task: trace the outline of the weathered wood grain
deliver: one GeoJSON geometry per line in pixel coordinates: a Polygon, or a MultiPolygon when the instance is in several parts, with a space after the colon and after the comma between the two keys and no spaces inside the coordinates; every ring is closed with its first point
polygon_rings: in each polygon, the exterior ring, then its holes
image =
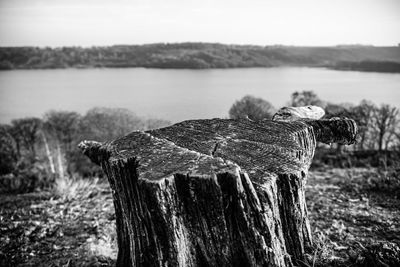
{"type": "Polygon", "coordinates": [[[325,115],[325,111],[321,107],[312,105],[308,105],[310,106],[296,107],[284,107],[278,110],[273,116],[272,120],[277,121],[296,121],[300,119],[311,119],[316,120],[320,119],[325,115]]]}
{"type": "Polygon", "coordinates": [[[113,191],[117,222],[119,252],[117,266],[289,266],[304,259],[304,253],[312,242],[304,194],[307,172],[312,160],[317,141],[351,143],[355,140],[356,126],[353,120],[309,120],[289,122],[271,121],[254,122],[246,120],[230,120],[215,119],[186,121],[161,129],[144,132],[134,132],[113,142],[101,143],[85,141],[80,144],[81,150],[95,162],[100,164],[107,175],[113,191]]]}

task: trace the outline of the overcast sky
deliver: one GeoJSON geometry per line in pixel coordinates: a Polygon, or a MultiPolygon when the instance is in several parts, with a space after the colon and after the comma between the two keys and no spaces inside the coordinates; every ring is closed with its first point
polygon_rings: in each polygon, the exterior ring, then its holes
{"type": "Polygon", "coordinates": [[[246,0],[242,1],[230,0],[112,0],[0,0],[0,46],[81,46],[127,44],[139,44],[161,42],[182,42],[187,41],[216,42],[232,44],[247,44],[270,45],[274,44],[318,46],[347,44],[397,45],[400,41],[400,0],[246,0]]]}

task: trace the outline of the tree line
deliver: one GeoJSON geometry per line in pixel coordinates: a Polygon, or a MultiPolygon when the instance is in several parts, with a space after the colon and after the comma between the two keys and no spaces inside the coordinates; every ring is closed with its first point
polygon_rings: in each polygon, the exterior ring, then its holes
{"type": "Polygon", "coordinates": [[[326,67],[336,69],[347,69],[365,71],[390,72],[400,72],[400,47],[345,46],[327,47],[296,47],[275,45],[275,46],[229,45],[207,43],[178,43],[174,44],[161,43],[145,45],[118,45],[106,47],[90,47],[86,48],[78,47],[41,48],[37,47],[0,47],[0,70],[23,69],[83,68],[123,68],[132,67],[190,69],[221,68],[257,67],[294,66],[326,67]]]}
{"type": "Polygon", "coordinates": [[[400,72],[400,63],[398,62],[386,61],[376,61],[364,60],[359,62],[343,61],[337,62],[332,68],[339,70],[355,70],[369,72],[375,72],[378,70],[380,71],[378,72],[396,73],[400,72]]]}
{"type": "MultiPolygon", "coordinates": [[[[326,113],[324,117],[327,119],[335,117],[347,117],[355,120],[358,126],[358,140],[357,144],[353,145],[352,149],[361,151],[370,150],[382,151],[385,150],[400,150],[400,119],[399,108],[385,104],[378,106],[371,101],[363,100],[358,105],[348,104],[340,104],[330,103],[322,100],[312,91],[303,91],[301,92],[294,92],[291,96],[288,106],[298,107],[299,106],[316,105],[324,108],[326,113]]],[[[257,122],[264,119],[271,119],[276,110],[271,103],[263,99],[248,95],[239,100],[234,103],[229,112],[230,118],[237,119],[246,117],[257,122]]]]}
{"type": "Polygon", "coordinates": [[[77,144],[81,141],[87,139],[101,141],[113,140],[136,130],[148,130],[170,125],[169,121],[158,119],[143,119],[128,109],[96,107],[91,109],[83,116],[76,112],[70,111],[49,111],[41,118],[24,118],[12,120],[10,124],[0,125],[0,175],[11,173],[21,173],[26,172],[49,177],[58,177],[78,175],[83,176],[101,175],[99,168],[91,164],[77,149],[77,144]]]}

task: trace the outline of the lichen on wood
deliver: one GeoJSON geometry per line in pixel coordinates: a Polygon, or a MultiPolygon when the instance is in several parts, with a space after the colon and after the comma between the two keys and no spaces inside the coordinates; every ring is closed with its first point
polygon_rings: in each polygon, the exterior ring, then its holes
{"type": "Polygon", "coordinates": [[[95,162],[100,164],[107,175],[113,192],[117,221],[119,252],[117,266],[288,266],[304,260],[304,254],[312,242],[304,194],[307,172],[312,160],[317,141],[351,143],[355,141],[356,129],[354,121],[349,119],[333,120],[302,120],[290,122],[211,119],[186,121],[165,128],[144,132],[134,132],[117,140],[103,144],[86,140],[80,144],[81,150],[95,162]]]}

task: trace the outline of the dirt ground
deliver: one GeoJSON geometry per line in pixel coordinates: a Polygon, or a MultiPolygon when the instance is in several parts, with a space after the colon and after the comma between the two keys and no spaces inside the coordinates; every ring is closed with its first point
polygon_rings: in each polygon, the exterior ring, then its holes
{"type": "Polygon", "coordinates": [[[390,171],[380,171],[376,169],[354,169],[331,169],[310,172],[306,188],[306,198],[315,245],[314,258],[310,261],[322,266],[400,266],[400,252],[399,248],[400,242],[400,190],[398,172],[390,171]]]}
{"type": "Polygon", "coordinates": [[[75,193],[73,197],[57,197],[50,193],[44,192],[19,195],[0,196],[0,266],[113,266],[117,250],[116,245],[115,216],[111,192],[107,183],[99,183],[89,189],[82,188],[75,193]]]}
{"type": "MultiPolygon", "coordinates": [[[[74,192],[65,196],[56,195],[52,192],[41,192],[19,195],[0,195],[0,266],[114,266],[117,254],[114,210],[110,188],[106,182],[99,182],[89,188],[84,186],[74,188],[74,192]]],[[[400,253],[397,249],[400,244],[400,196],[399,187],[394,187],[400,178],[396,174],[370,169],[329,169],[327,170],[317,170],[310,172],[306,189],[307,204],[314,237],[314,251],[307,256],[303,266],[367,266],[372,264],[369,255],[378,254],[384,258],[400,256],[392,254],[400,253]]],[[[381,262],[373,263],[377,266],[391,266],[391,262],[381,262]]]]}

